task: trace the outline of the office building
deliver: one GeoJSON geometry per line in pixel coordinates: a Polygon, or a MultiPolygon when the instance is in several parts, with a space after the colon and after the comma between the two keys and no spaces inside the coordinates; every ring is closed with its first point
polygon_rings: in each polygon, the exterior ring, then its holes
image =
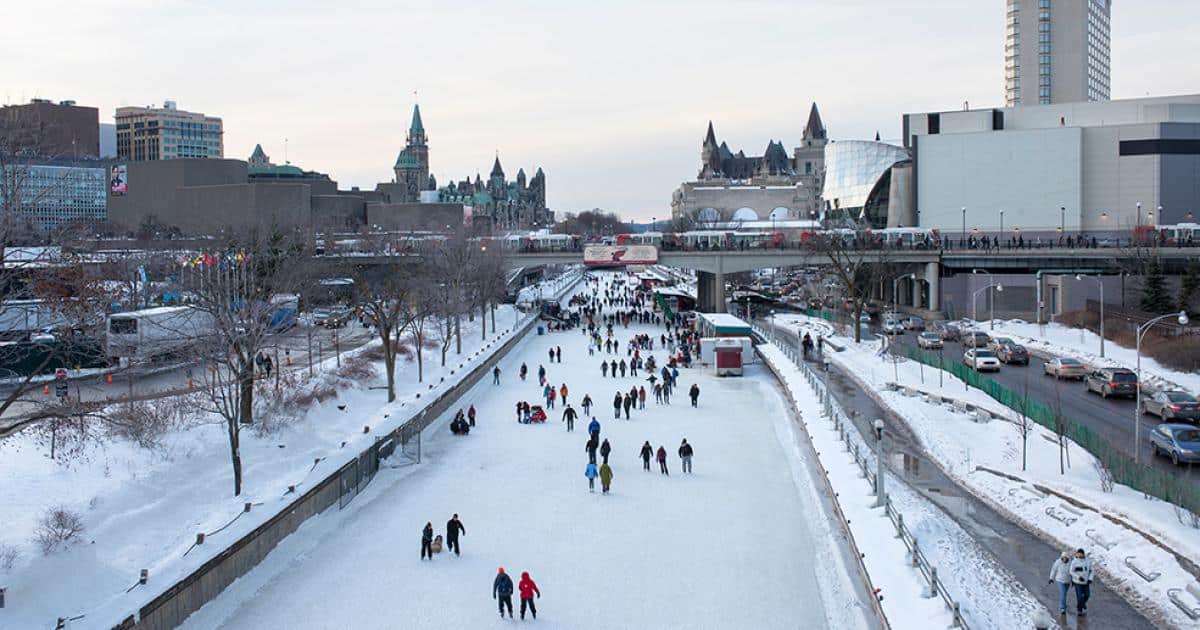
{"type": "Polygon", "coordinates": [[[1084,101],[1107,101],[1110,97],[1110,28],[1111,0],[1006,0],[1005,77],[1005,101],[1007,106],[1062,103],[1084,101]]]}
{"type": "Polygon", "coordinates": [[[904,143],[913,156],[915,223],[957,236],[958,232],[984,232],[1005,239],[1023,234],[1026,238],[1082,231],[1091,235],[1127,238],[1138,226],[1195,222],[1200,211],[1200,94],[1179,96],[908,114],[903,117],[904,143]]]}
{"type": "Polygon", "coordinates": [[[72,100],[64,100],[57,103],[44,99],[34,99],[27,104],[0,107],[0,116],[6,135],[11,139],[13,133],[19,131],[23,136],[21,140],[22,150],[41,158],[73,160],[82,159],[94,159],[101,156],[98,108],[79,106],[72,100]]]}
{"type": "Polygon", "coordinates": [[[96,160],[75,163],[41,164],[14,164],[5,166],[5,179],[12,185],[0,186],[0,207],[14,208],[15,227],[24,230],[45,232],[68,226],[94,224],[105,220],[107,191],[106,168],[96,160]],[[14,195],[16,203],[8,203],[2,198],[6,194],[14,195]]]}
{"type": "Polygon", "coordinates": [[[167,100],[162,108],[144,107],[122,107],[117,109],[115,118],[118,159],[129,161],[149,161],[188,158],[219,159],[223,157],[223,127],[221,119],[203,114],[179,110],[174,101],[167,100]]]}

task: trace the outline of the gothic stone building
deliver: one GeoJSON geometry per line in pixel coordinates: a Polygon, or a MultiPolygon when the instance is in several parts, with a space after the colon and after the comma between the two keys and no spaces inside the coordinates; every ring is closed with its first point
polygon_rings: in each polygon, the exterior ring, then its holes
{"type": "Polygon", "coordinates": [[[828,136],[814,102],[803,132],[801,144],[789,155],[782,142],[770,141],[762,156],[747,156],[744,151],[732,152],[724,141],[718,144],[711,120],[701,150],[701,168],[696,180],[682,183],[672,197],[672,217],[676,222],[687,221],[701,225],[734,222],[819,219],[821,209],[821,195],[824,173],[824,151],[828,136]]]}
{"type": "Polygon", "coordinates": [[[483,181],[478,173],[473,181],[468,178],[448,185],[438,190],[438,201],[445,203],[460,203],[471,208],[471,220],[474,225],[485,225],[497,230],[535,229],[552,225],[554,221],[553,212],[546,208],[545,195],[545,174],[539,166],[533,177],[527,181],[524,169],[519,169],[515,181],[507,181],[497,155],[487,182],[483,181]]]}

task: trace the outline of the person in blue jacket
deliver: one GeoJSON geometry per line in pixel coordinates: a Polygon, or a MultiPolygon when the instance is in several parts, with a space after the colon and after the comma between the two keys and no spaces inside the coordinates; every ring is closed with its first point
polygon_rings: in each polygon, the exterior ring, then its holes
{"type": "Polygon", "coordinates": [[[507,607],[510,620],[513,616],[512,595],[514,588],[512,580],[505,572],[504,567],[499,567],[497,575],[493,583],[493,598],[498,600],[498,604],[500,615],[503,619],[505,607],[507,607]]]}
{"type": "Polygon", "coordinates": [[[594,485],[595,479],[598,475],[598,470],[594,460],[587,465],[585,472],[585,476],[587,477],[589,485],[589,491],[594,493],[594,485]]]}
{"type": "Polygon", "coordinates": [[[601,426],[597,419],[593,417],[589,425],[588,429],[590,434],[598,439],[600,434],[601,426]]]}

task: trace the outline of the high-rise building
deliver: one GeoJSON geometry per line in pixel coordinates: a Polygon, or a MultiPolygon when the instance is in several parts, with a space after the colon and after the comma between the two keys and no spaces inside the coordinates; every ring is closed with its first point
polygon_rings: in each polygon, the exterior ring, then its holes
{"type": "Polygon", "coordinates": [[[98,108],[79,106],[72,100],[65,100],[57,103],[44,99],[34,99],[27,104],[0,107],[0,126],[11,139],[17,129],[24,135],[20,140],[22,150],[44,158],[74,160],[101,157],[98,108]]]}
{"type": "Polygon", "coordinates": [[[118,159],[134,161],[146,161],[185,158],[214,158],[219,159],[223,157],[223,127],[221,119],[200,113],[189,112],[177,109],[175,101],[167,100],[162,108],[144,107],[121,107],[116,110],[117,155],[118,159]]]}
{"type": "Polygon", "coordinates": [[[1105,101],[1110,99],[1110,28],[1111,0],[1006,0],[1005,81],[1006,105],[1010,107],[1025,104],[1045,104],[1088,101],[1105,101]]]}

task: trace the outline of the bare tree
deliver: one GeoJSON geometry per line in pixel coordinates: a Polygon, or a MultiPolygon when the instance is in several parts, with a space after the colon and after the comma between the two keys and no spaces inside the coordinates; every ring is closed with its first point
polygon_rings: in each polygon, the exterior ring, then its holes
{"type": "Polygon", "coordinates": [[[866,228],[853,231],[841,231],[818,235],[810,241],[815,255],[830,262],[828,269],[842,288],[846,300],[850,302],[855,343],[861,342],[861,327],[858,323],[867,304],[873,287],[894,272],[890,263],[885,249],[874,248],[866,228]]]}
{"type": "Polygon", "coordinates": [[[1028,410],[1030,402],[1028,390],[1028,371],[1024,372],[1024,382],[1018,430],[1022,441],[1022,471],[1027,470],[1027,462],[1028,442],[1033,430],[1033,421],[1029,416],[1028,410]]]}
{"type": "Polygon", "coordinates": [[[463,314],[472,312],[472,285],[483,250],[479,244],[469,239],[466,230],[460,227],[445,239],[431,243],[423,255],[432,263],[425,268],[429,275],[428,281],[445,283],[444,287],[425,286],[425,290],[435,295],[437,291],[445,291],[447,303],[458,304],[453,313],[456,344],[456,354],[462,354],[461,331],[461,319],[463,314]]]}
{"type": "Polygon", "coordinates": [[[412,293],[414,286],[413,266],[408,259],[395,256],[385,239],[379,235],[367,235],[365,244],[374,255],[377,264],[369,267],[360,267],[355,282],[358,302],[363,308],[367,321],[376,328],[380,336],[387,383],[387,402],[395,401],[395,367],[397,354],[402,343],[401,338],[411,322],[412,293]]]}

